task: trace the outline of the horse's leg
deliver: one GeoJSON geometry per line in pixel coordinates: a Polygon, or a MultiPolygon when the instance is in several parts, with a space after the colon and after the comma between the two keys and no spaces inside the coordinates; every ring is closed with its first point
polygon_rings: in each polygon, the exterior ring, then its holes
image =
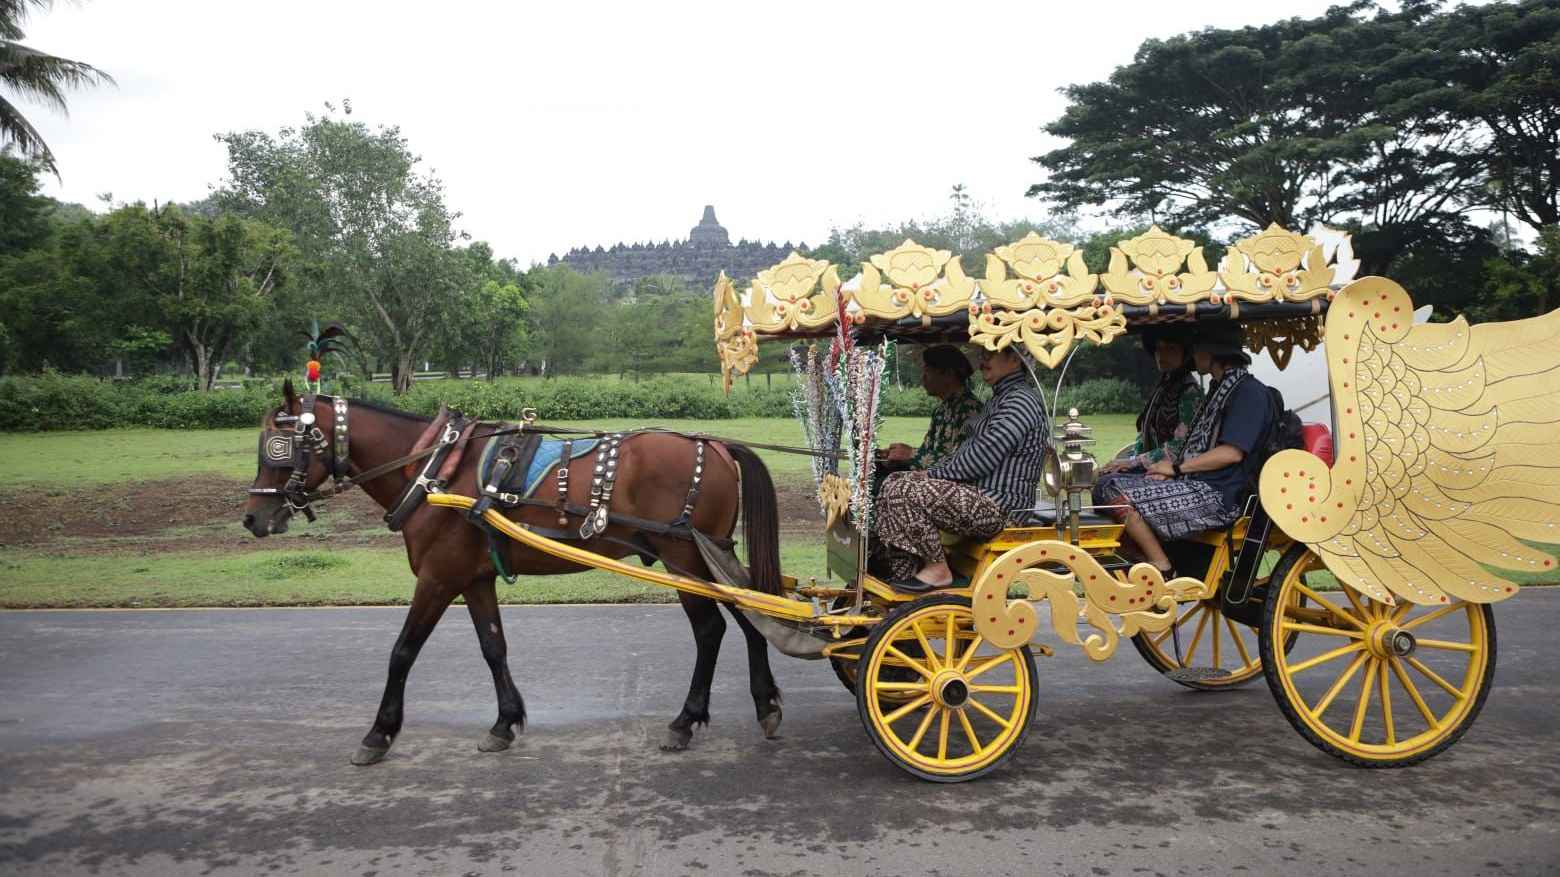
{"type": "Polygon", "coordinates": [[[768,659],[768,643],[763,636],[736,606],[728,604],[727,608],[742,630],[746,641],[750,675],[750,690],[754,699],[758,720],[766,738],[775,738],[782,719],[781,692],[772,675],[768,659]]]}
{"type": "Polygon", "coordinates": [[[492,674],[498,701],[498,719],[478,748],[484,752],[496,752],[508,749],[515,738],[514,726],[524,727],[526,716],[523,700],[512,679],[507,663],[507,647],[502,625],[493,576],[473,583],[464,594],[466,604],[476,630],[482,654],[492,674]]]}
{"type": "Polygon", "coordinates": [[[402,726],[405,682],[421,648],[453,598],[455,593],[442,583],[431,579],[419,578],[405,622],[391,654],[386,685],[374,724],[352,759],[353,764],[362,766],[377,763],[385,757],[402,726]]]}
{"type": "Polygon", "coordinates": [[[678,751],[686,749],[692,737],[694,726],[698,724],[708,725],[710,691],[717,657],[726,626],[715,600],[679,592],[679,598],[692,627],[697,649],[696,663],[688,695],[680,713],[670,724],[667,739],[661,746],[662,751],[678,751]]]}

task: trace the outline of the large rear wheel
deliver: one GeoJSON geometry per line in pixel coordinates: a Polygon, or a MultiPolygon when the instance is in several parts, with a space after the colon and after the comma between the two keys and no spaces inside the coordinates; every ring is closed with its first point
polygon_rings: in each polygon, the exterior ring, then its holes
{"type": "Polygon", "coordinates": [[[1313,745],[1347,762],[1364,767],[1400,767],[1426,760],[1453,745],[1472,725],[1488,696],[1496,660],[1496,642],[1491,607],[1462,601],[1424,607],[1404,601],[1395,607],[1377,603],[1346,585],[1337,591],[1321,591],[1319,581],[1324,571],[1320,559],[1300,545],[1285,556],[1273,576],[1260,637],[1261,659],[1269,685],[1285,718],[1313,745]],[[1274,647],[1279,637],[1294,637],[1294,646],[1285,653],[1274,647]]]}
{"type": "Polygon", "coordinates": [[[869,737],[890,762],[919,778],[939,782],[959,782],[982,776],[1001,765],[1021,745],[1034,715],[1036,667],[1028,645],[1012,649],[994,648],[975,632],[969,599],[953,595],[932,595],[908,604],[874,627],[862,649],[855,680],[858,711],[869,737]]]}

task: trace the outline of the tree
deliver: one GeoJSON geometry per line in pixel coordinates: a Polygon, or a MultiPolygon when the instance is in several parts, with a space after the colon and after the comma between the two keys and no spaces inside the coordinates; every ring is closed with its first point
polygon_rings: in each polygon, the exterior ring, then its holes
{"type": "Polygon", "coordinates": [[[527,351],[540,362],[540,370],[548,377],[558,374],[584,371],[597,356],[601,346],[602,330],[609,325],[610,318],[607,303],[611,279],[602,273],[582,274],[566,266],[535,267],[526,276],[526,285],[530,293],[530,343],[527,351]]]}
{"type": "Polygon", "coordinates": [[[259,130],[218,135],[228,150],[228,178],[218,190],[218,203],[224,208],[261,218],[292,231],[309,265],[303,280],[321,305],[334,308],[369,353],[390,364],[395,393],[409,391],[417,364],[432,348],[442,325],[457,309],[460,295],[473,289],[468,264],[453,248],[455,215],[447,208],[439,179],[416,172],[419,161],[394,125],[370,129],[364,123],[310,114],[301,128],[283,128],[276,137],[259,130]]]}
{"type": "Polygon", "coordinates": [[[1530,0],[1516,4],[1500,3],[1459,7],[1440,17],[1425,38],[1448,85],[1428,98],[1426,103],[1460,118],[1478,120],[1488,137],[1475,155],[1493,184],[1491,206],[1509,211],[1535,230],[1560,224],[1560,80],[1560,3],[1555,0],[1530,0]]]}
{"type": "MultiPolygon", "coordinates": [[[[115,82],[108,74],[85,63],[55,56],[24,46],[19,41],[25,37],[21,25],[31,7],[44,10],[52,5],[52,0],[0,0],[0,83],[9,94],[22,97],[57,110],[63,114],[68,112],[65,90],[115,82]]],[[[40,134],[5,93],[0,93],[0,142],[14,143],[24,154],[37,159],[51,172],[58,174],[54,156],[40,134]]]]}
{"type": "Polygon", "coordinates": [[[288,233],[256,221],[229,216],[214,220],[190,216],[172,205],[153,209],[137,204],[120,208],[102,221],[106,256],[102,265],[125,285],[125,304],[142,306],[171,337],[175,346],[184,354],[202,390],[210,390],[218,366],[268,312],[270,294],[283,282],[291,250],[288,233]]]}

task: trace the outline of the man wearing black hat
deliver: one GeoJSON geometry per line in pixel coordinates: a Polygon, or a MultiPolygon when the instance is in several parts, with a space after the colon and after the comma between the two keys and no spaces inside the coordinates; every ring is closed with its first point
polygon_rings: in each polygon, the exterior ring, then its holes
{"type": "Polygon", "coordinates": [[[1093,493],[1096,504],[1117,506],[1127,534],[1147,560],[1168,576],[1176,574],[1161,542],[1227,526],[1239,517],[1242,501],[1256,475],[1259,462],[1256,450],[1274,420],[1269,390],[1246,370],[1252,361],[1243,348],[1241,327],[1231,323],[1201,326],[1191,345],[1196,369],[1211,378],[1208,393],[1198,409],[1185,443],[1175,455],[1150,465],[1145,471],[1112,473],[1102,476],[1093,493]]]}

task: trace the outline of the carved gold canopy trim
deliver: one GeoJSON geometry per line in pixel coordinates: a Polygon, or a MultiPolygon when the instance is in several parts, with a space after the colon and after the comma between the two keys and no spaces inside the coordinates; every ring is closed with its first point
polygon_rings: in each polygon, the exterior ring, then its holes
{"type": "MultiPolygon", "coordinates": [[[[1322,240],[1274,226],[1234,243],[1216,270],[1209,269],[1200,244],[1154,227],[1111,248],[1105,271],[1092,274],[1079,247],[1032,233],[986,253],[984,278],[969,277],[956,254],[908,240],[859,264],[844,283],[839,266],[795,252],[762,272],[741,292],[723,272],[715,287],[715,339],[726,383],[757,363],[756,342],[768,338],[789,339],[830,334],[841,317],[858,327],[893,331],[948,328],[948,319],[967,314],[963,328],[972,342],[996,351],[1017,344],[1045,366],[1057,366],[1078,342],[1109,343],[1128,329],[1123,307],[1132,306],[1174,318],[1199,305],[1325,302],[1354,271],[1346,236],[1320,231],[1322,240]]],[[[1267,349],[1283,367],[1296,347],[1313,350],[1320,339],[1319,303],[1313,315],[1246,324],[1248,345],[1255,353],[1267,349]]]]}

